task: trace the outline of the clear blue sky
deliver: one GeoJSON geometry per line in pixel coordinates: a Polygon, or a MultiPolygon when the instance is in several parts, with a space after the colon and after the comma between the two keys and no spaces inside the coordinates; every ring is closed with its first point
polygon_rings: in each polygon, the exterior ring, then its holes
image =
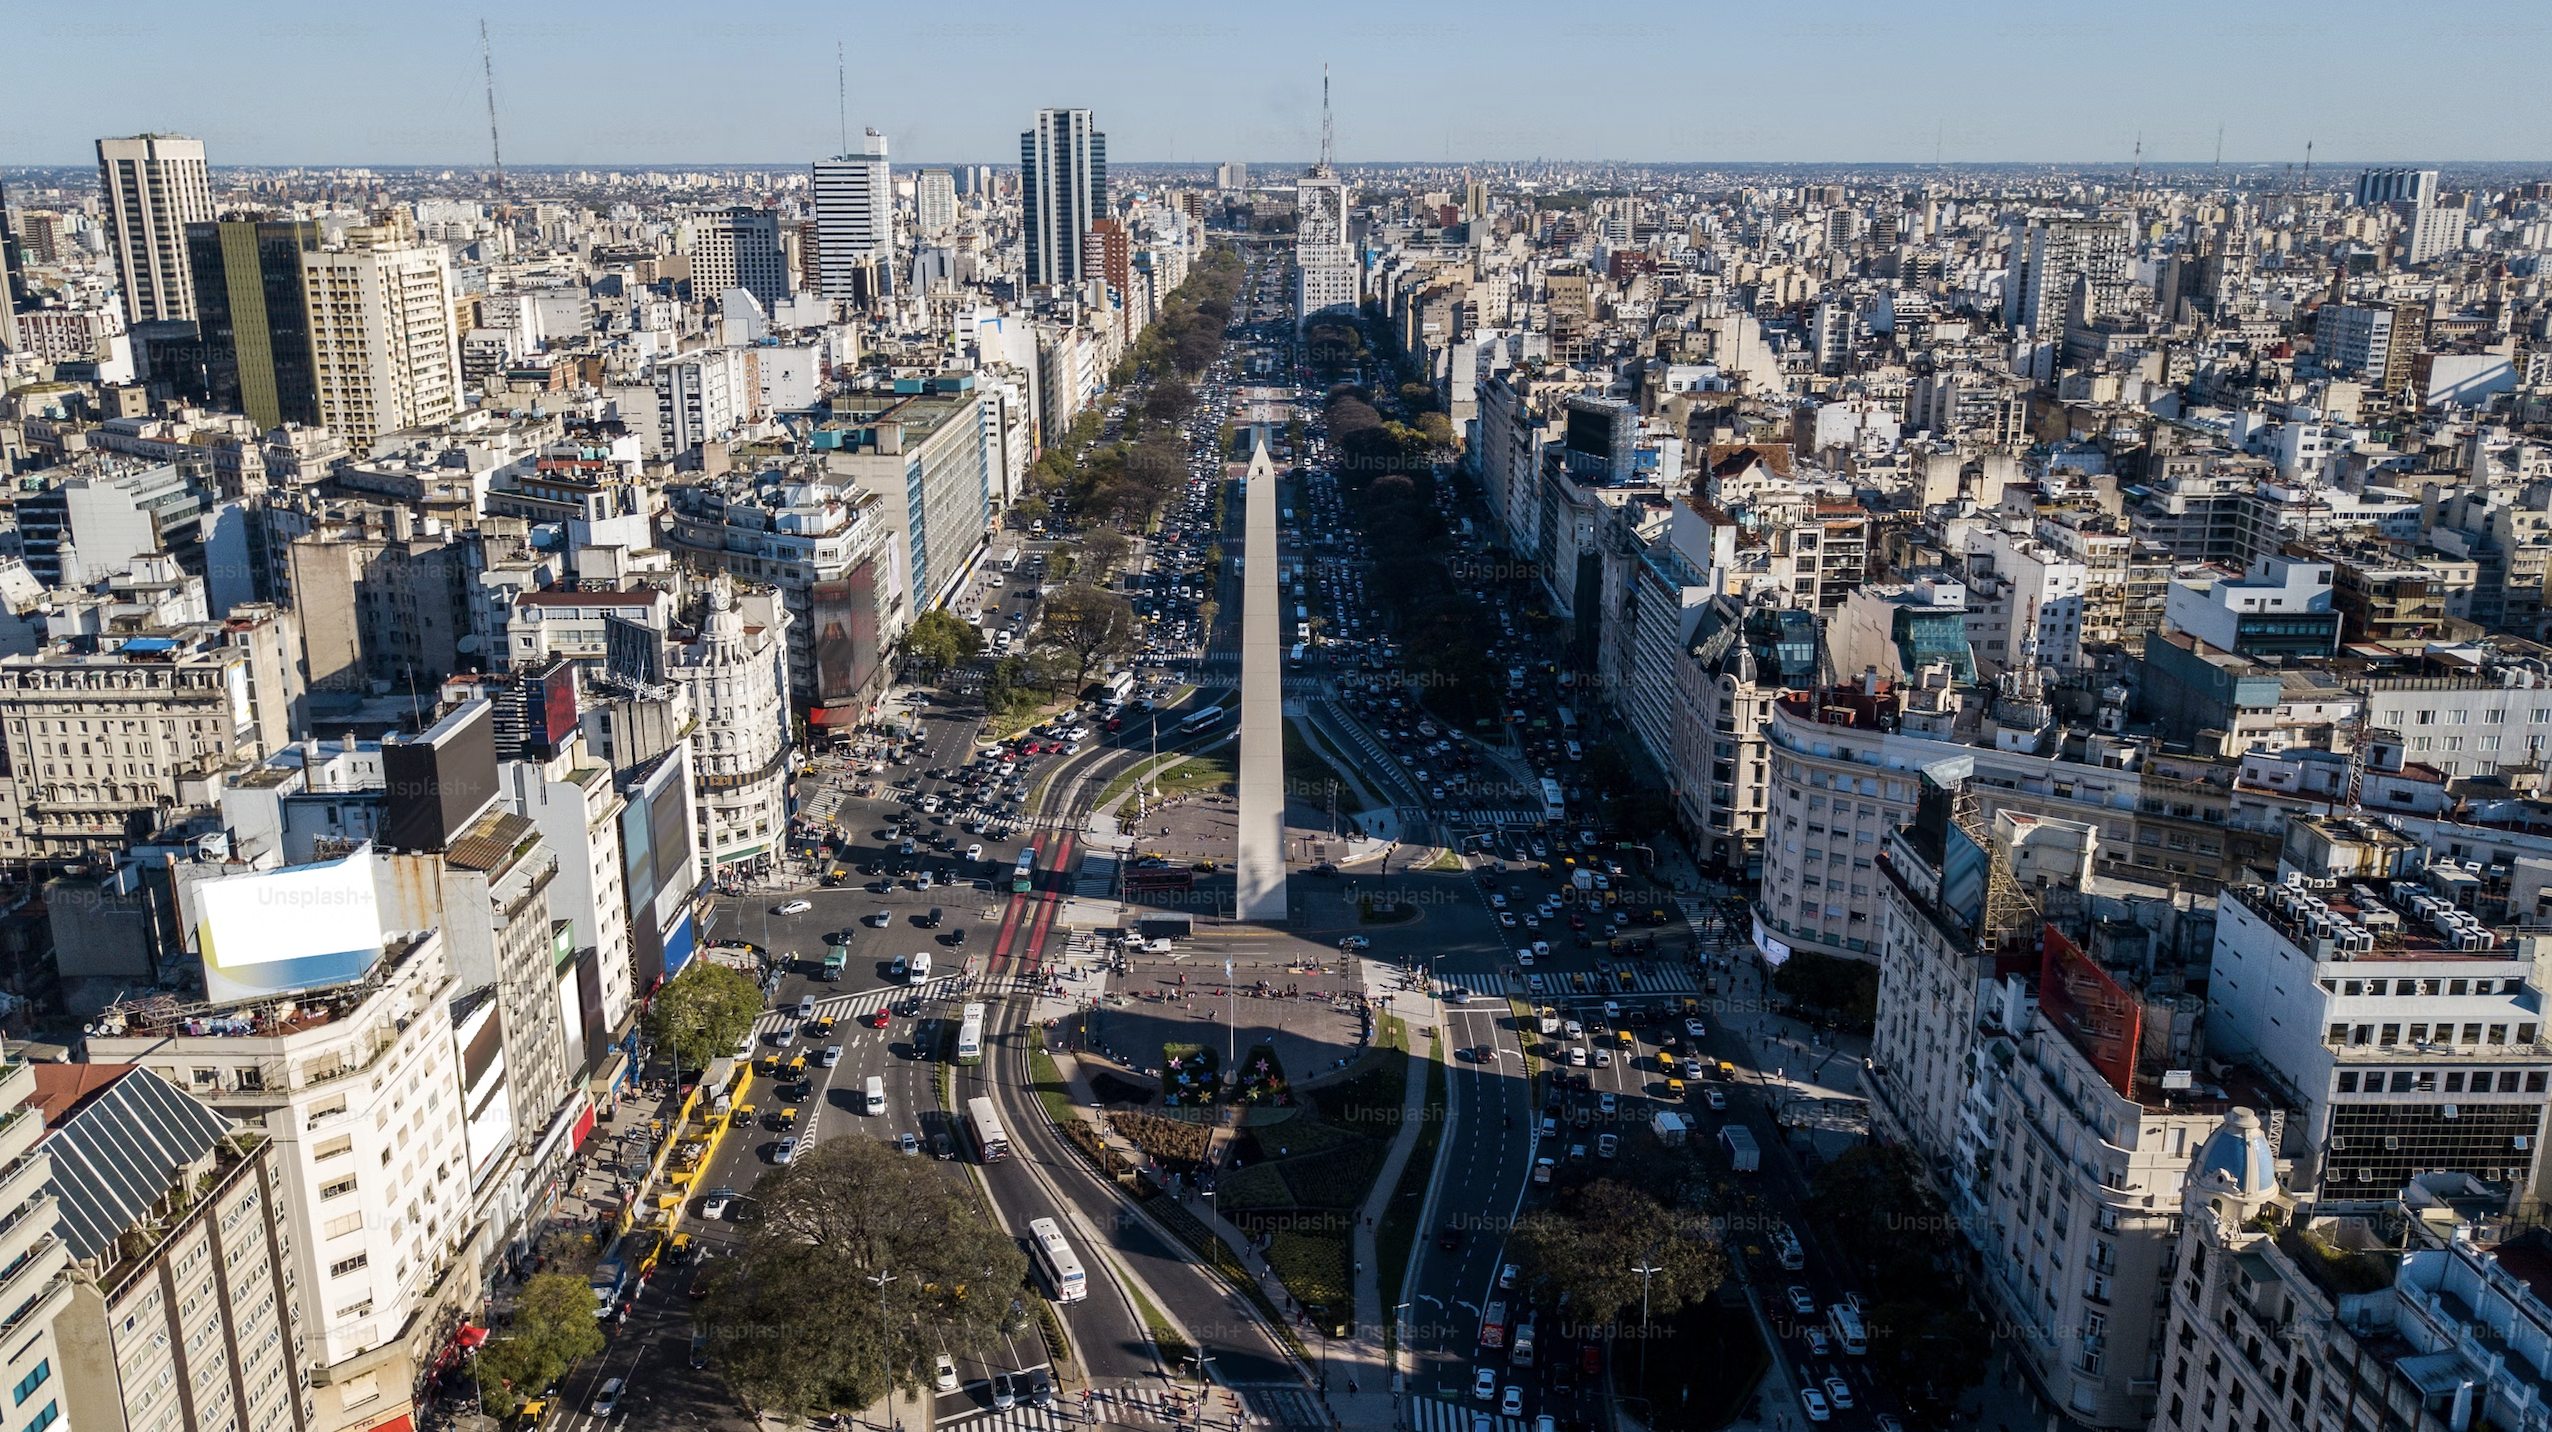
{"type": "Polygon", "coordinates": [[[94,137],[165,129],[205,138],[214,163],[485,164],[488,148],[476,20],[490,18],[506,159],[519,164],[801,163],[837,147],[835,41],[848,46],[850,125],[886,131],[899,160],[1016,162],[1016,135],[1038,105],[1091,107],[1119,160],[1299,162],[1317,145],[1320,64],[1332,64],[1340,160],[1617,159],[1641,161],[1930,162],[2126,162],[2140,131],[2148,163],[2211,159],[2220,122],[2228,161],[2297,161],[2311,139],[2317,162],[2552,159],[2552,107],[2541,103],[2541,76],[2552,69],[2552,5],[2511,3],[2159,3],[2103,7],[1940,0],[1933,3],[1580,5],[1507,3],[1050,4],[516,4],[503,7],[134,0],[103,9],[55,3],[10,22],[16,53],[0,111],[0,166],[90,163],[94,137]]]}

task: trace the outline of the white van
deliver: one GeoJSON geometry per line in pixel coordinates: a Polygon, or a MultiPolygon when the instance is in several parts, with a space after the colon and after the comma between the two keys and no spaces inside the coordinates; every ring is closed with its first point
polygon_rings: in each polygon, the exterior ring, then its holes
{"type": "Polygon", "coordinates": [[[879,1115],[885,1112],[886,1103],[882,1077],[873,1075],[865,1078],[863,1112],[869,1115],[879,1115]]]}
{"type": "Polygon", "coordinates": [[[926,952],[920,952],[913,955],[907,963],[906,975],[908,984],[916,986],[928,983],[931,973],[931,956],[926,952]]]}

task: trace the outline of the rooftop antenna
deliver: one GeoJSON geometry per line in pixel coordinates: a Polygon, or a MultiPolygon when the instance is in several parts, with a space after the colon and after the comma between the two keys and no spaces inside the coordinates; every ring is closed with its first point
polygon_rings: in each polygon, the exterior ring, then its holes
{"type": "Polygon", "coordinates": [[[2138,130],[2134,150],[2135,158],[2133,170],[2131,176],[2131,188],[2140,187],[2141,162],[2141,132],[2138,130]]]}
{"type": "Polygon", "coordinates": [[[846,63],[843,44],[837,40],[837,114],[840,136],[840,147],[836,152],[846,156],[850,153],[848,144],[846,83],[846,63]]]}
{"type": "Polygon", "coordinates": [[[483,68],[490,133],[495,186],[501,204],[505,194],[505,182],[498,129],[492,70],[492,58],[486,21],[482,19],[479,26],[481,35],[483,68]]]}
{"type": "Polygon", "coordinates": [[[1319,172],[1325,176],[1333,171],[1333,130],[1330,103],[1330,90],[1329,67],[1324,62],[1323,71],[1323,97],[1319,165],[1319,172]]]}
{"type": "Polygon", "coordinates": [[[2310,177],[2312,165],[2313,141],[2308,139],[2302,178],[2303,185],[2308,191],[2311,183],[2310,177]]]}
{"type": "Polygon", "coordinates": [[[2222,157],[2222,148],[2224,129],[2223,125],[2220,121],[2216,138],[2214,157],[2214,167],[2220,171],[2222,157]]]}

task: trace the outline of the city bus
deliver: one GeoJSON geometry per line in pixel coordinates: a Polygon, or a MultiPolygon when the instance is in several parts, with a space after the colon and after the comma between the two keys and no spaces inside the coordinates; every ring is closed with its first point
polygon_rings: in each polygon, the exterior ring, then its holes
{"type": "Polygon", "coordinates": [[[1010,1144],[1000,1124],[992,1102],[988,1097],[977,1096],[967,1102],[968,1125],[976,1145],[980,1162],[988,1164],[1007,1158],[1010,1152],[1010,1144]]]}
{"type": "Polygon", "coordinates": [[[1057,1221],[1051,1218],[1040,1218],[1031,1221],[1028,1226],[1037,1262],[1049,1281],[1055,1302],[1066,1303],[1082,1300],[1087,1290],[1086,1276],[1082,1264],[1062,1234],[1057,1221]]]}
{"type": "Polygon", "coordinates": [[[1562,788],[1554,778],[1545,777],[1540,780],[1543,809],[1543,817],[1546,822],[1556,824],[1564,822],[1566,817],[1562,788]]]}
{"type": "Polygon", "coordinates": [[[1034,870],[1036,851],[1032,848],[1024,848],[1018,855],[1014,865],[1013,892],[1021,894],[1029,893],[1033,890],[1034,870]]]}
{"type": "Polygon", "coordinates": [[[956,1063],[963,1065],[979,1065],[982,1061],[982,1041],[985,1012],[984,1004],[970,1002],[963,1006],[961,1023],[956,1046],[956,1063]]]}
{"type": "Polygon", "coordinates": [[[1181,734],[1193,734],[1207,729],[1220,723],[1225,713],[1219,705],[1195,713],[1185,718],[1178,727],[1181,734]]]}

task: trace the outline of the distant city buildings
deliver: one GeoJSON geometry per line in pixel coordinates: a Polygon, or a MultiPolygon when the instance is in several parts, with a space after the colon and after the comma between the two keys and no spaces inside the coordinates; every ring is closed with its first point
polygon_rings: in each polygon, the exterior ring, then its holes
{"type": "Polygon", "coordinates": [[[861,152],[817,161],[813,171],[813,203],[816,236],[822,258],[819,267],[822,296],[838,302],[864,302],[880,297],[892,287],[894,199],[886,136],[872,128],[864,131],[861,152]]]}
{"type": "Polygon", "coordinates": [[[112,245],[128,320],[135,325],[195,319],[195,292],[185,226],[215,219],[213,199],[202,141],[180,136],[149,134],[127,139],[97,140],[102,217],[112,245]]]}

